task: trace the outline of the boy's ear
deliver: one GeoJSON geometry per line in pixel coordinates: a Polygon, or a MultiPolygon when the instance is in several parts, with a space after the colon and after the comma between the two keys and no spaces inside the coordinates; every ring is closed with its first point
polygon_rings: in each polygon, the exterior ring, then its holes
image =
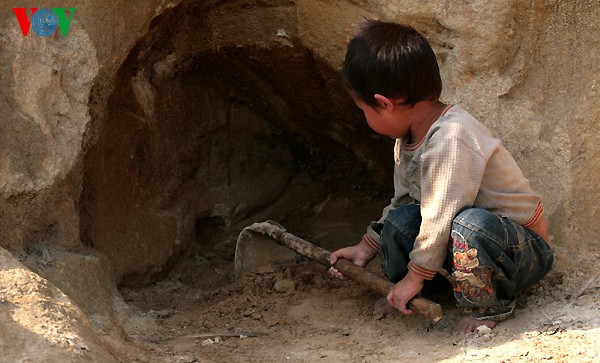
{"type": "Polygon", "coordinates": [[[391,99],[384,96],[380,94],[375,94],[374,97],[376,100],[380,108],[386,109],[386,110],[390,111],[393,109],[394,105],[393,101],[391,99]]]}

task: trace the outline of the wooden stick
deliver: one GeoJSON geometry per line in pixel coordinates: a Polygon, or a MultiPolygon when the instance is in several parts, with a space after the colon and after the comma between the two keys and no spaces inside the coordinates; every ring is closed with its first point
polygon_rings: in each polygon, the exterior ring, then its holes
{"type": "MultiPolygon", "coordinates": [[[[328,267],[332,266],[330,260],[331,252],[326,250],[296,236],[286,231],[283,227],[267,222],[255,223],[242,231],[242,233],[249,230],[260,233],[269,237],[300,254],[328,267]]],[[[385,296],[389,293],[394,284],[357,265],[345,259],[339,259],[333,266],[345,276],[385,296]]],[[[435,322],[439,321],[442,317],[442,310],[440,305],[430,300],[420,296],[417,296],[408,302],[408,308],[416,312],[421,314],[435,322]]]]}

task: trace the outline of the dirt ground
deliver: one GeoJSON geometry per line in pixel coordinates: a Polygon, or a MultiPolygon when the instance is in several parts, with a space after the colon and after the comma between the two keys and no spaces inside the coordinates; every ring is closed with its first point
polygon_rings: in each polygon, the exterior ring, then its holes
{"type": "MultiPolygon", "coordinates": [[[[134,336],[134,340],[150,354],[146,357],[138,356],[137,361],[168,362],[424,362],[596,362],[600,353],[600,278],[593,280],[578,299],[573,297],[598,271],[600,255],[573,256],[556,246],[555,268],[543,281],[523,294],[513,317],[492,330],[457,336],[452,334],[453,325],[460,313],[453,303],[450,291],[427,296],[443,305],[444,316],[440,322],[434,324],[417,315],[406,316],[396,313],[384,317],[372,314],[373,305],[380,296],[355,282],[335,280],[326,273],[326,268],[312,261],[292,262],[288,264],[263,266],[259,272],[247,274],[238,280],[233,279],[232,240],[229,246],[217,246],[209,250],[200,251],[181,262],[165,280],[144,288],[122,288],[121,292],[126,302],[138,309],[140,317],[152,322],[134,336]]],[[[361,224],[351,224],[352,228],[344,228],[344,223],[322,222],[308,232],[317,237],[320,231],[360,230],[361,224]]],[[[368,267],[375,272],[380,271],[375,259],[368,267]]],[[[338,238],[332,246],[323,246],[330,249],[340,246],[342,238],[338,238]]]]}

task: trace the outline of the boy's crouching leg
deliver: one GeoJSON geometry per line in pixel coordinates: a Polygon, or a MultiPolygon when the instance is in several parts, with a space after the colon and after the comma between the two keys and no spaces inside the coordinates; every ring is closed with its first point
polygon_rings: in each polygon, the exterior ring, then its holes
{"type": "Polygon", "coordinates": [[[409,253],[413,249],[414,243],[419,231],[421,220],[419,204],[408,204],[398,208],[390,210],[383,226],[380,237],[380,249],[379,254],[382,271],[390,281],[396,283],[406,276],[408,272],[409,253]]]}
{"type": "Polygon", "coordinates": [[[501,217],[480,208],[469,208],[460,212],[453,221],[451,234],[454,287],[454,295],[460,308],[470,311],[470,316],[460,320],[455,330],[462,333],[472,332],[483,324],[491,328],[498,322],[511,316],[515,305],[515,295],[518,289],[531,282],[532,267],[528,266],[525,272],[523,268],[523,262],[538,264],[534,268],[537,281],[547,272],[547,264],[539,261],[546,258],[544,253],[539,256],[531,256],[531,245],[539,244],[535,237],[527,230],[507,218],[501,217]]]}
{"type": "MultiPolygon", "coordinates": [[[[408,204],[397,208],[390,210],[387,217],[382,226],[380,237],[380,247],[379,256],[382,271],[391,282],[396,283],[406,276],[408,270],[409,254],[413,247],[417,234],[418,236],[421,220],[419,204],[408,204]]],[[[383,297],[376,302],[373,313],[376,315],[384,315],[396,311],[394,307],[388,303],[387,298],[383,297]]]]}

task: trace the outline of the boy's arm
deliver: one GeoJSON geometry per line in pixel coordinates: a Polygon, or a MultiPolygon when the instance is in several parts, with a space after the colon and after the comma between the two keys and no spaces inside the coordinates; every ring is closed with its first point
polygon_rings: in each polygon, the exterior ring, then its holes
{"type": "MultiPolygon", "coordinates": [[[[390,204],[383,209],[381,218],[377,221],[372,222],[367,228],[367,230],[358,244],[350,247],[343,248],[331,254],[331,263],[334,264],[338,258],[343,258],[352,261],[356,264],[363,267],[371,260],[376,257],[379,251],[379,247],[380,235],[383,224],[390,210],[415,200],[408,195],[408,189],[401,184],[400,179],[400,152],[402,145],[402,141],[397,138],[394,150],[394,157],[395,161],[394,170],[394,196],[391,200],[390,204]]],[[[332,267],[329,272],[334,276],[343,279],[343,275],[332,267]]]]}
{"type": "MultiPolygon", "coordinates": [[[[480,187],[488,155],[482,155],[481,149],[476,149],[475,144],[476,137],[458,125],[446,125],[443,130],[433,133],[429,142],[421,157],[421,211],[422,221],[420,231],[416,239],[414,247],[410,254],[409,270],[425,279],[432,279],[440,268],[446,256],[452,221],[461,209],[473,205],[480,187]]],[[[494,150],[494,145],[486,145],[484,150],[494,150]]]]}
{"type": "MultiPolygon", "coordinates": [[[[346,247],[333,252],[330,256],[330,262],[332,266],[341,258],[348,260],[359,266],[364,267],[374,258],[377,256],[377,252],[371,246],[367,244],[364,239],[354,246],[346,247]]],[[[342,273],[333,267],[328,270],[330,274],[340,279],[345,279],[342,273]]]]}

